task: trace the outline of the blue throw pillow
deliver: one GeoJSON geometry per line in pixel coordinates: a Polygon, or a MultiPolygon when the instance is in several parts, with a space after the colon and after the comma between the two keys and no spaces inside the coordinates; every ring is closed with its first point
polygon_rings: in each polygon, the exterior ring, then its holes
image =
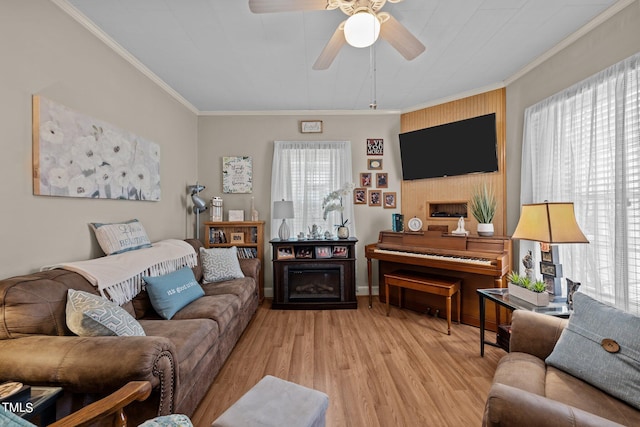
{"type": "Polygon", "coordinates": [[[640,410],[640,338],[640,318],[631,314],[600,302],[582,293],[574,293],[574,311],[551,354],[546,358],[546,363],[585,381],[640,410]]]}
{"type": "Polygon", "coordinates": [[[163,276],[151,277],[142,277],[146,283],[146,289],[149,295],[151,303],[157,313],[162,317],[166,319],[170,319],[181,309],[193,301],[201,297],[205,294],[201,286],[196,280],[190,267],[184,267],[184,268],[163,276]]]}

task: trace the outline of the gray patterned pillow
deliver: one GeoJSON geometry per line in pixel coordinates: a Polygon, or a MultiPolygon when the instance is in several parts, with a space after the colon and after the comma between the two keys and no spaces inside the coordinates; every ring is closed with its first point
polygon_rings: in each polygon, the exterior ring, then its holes
{"type": "Polygon", "coordinates": [[[237,248],[235,246],[228,248],[212,248],[208,249],[200,248],[200,253],[204,271],[204,283],[217,282],[237,278],[241,278],[245,277],[240,266],[237,255],[237,248]]]}
{"type": "Polygon", "coordinates": [[[85,292],[69,289],[66,310],[66,320],[68,328],[77,335],[82,336],[145,336],[145,333],[139,322],[134,318],[125,310],[118,305],[102,297],[85,292]]]}
{"type": "Polygon", "coordinates": [[[585,381],[636,408],[640,409],[640,338],[640,318],[593,299],[583,293],[574,293],[574,312],[553,351],[546,359],[546,363],[585,381]]]}

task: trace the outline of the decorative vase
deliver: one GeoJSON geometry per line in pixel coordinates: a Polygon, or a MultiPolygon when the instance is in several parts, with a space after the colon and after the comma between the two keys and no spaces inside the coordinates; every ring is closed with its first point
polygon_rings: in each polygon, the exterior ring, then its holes
{"type": "Polygon", "coordinates": [[[337,234],[338,238],[343,239],[345,239],[349,237],[349,231],[348,227],[344,226],[341,226],[337,228],[337,234]]]}
{"type": "Polygon", "coordinates": [[[488,237],[493,236],[494,234],[494,227],[492,223],[479,223],[477,227],[477,232],[479,236],[488,237]]]}
{"type": "Polygon", "coordinates": [[[545,291],[546,292],[535,292],[510,282],[508,286],[509,295],[516,297],[532,304],[536,306],[545,306],[549,305],[549,293],[545,291]]]}

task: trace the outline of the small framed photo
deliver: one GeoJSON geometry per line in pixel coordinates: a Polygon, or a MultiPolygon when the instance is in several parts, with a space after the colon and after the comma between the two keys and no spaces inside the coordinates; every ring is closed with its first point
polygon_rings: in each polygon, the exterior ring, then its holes
{"type": "Polygon", "coordinates": [[[367,204],[367,189],[365,188],[355,188],[354,191],[354,204],[367,204]]]}
{"type": "Polygon", "coordinates": [[[244,243],[244,233],[242,232],[232,232],[234,233],[230,233],[231,243],[244,243]]]}
{"type": "Polygon", "coordinates": [[[228,219],[230,222],[237,221],[244,221],[244,210],[229,210],[228,213],[228,219]]]}
{"type": "Polygon", "coordinates": [[[552,246],[550,245],[546,245],[546,250],[542,250],[542,243],[541,245],[541,258],[543,262],[556,263],[558,263],[558,250],[552,246]]]}
{"type": "Polygon", "coordinates": [[[279,246],[277,250],[277,258],[278,260],[283,259],[289,259],[294,258],[294,255],[293,246],[279,246]]]}
{"type": "Polygon", "coordinates": [[[387,188],[388,186],[388,174],[386,173],[376,173],[376,187],[379,188],[387,188]]]}
{"type": "Polygon", "coordinates": [[[542,275],[545,275],[553,277],[562,277],[562,266],[559,264],[550,263],[544,262],[540,262],[540,271],[542,275]]]}
{"type": "Polygon", "coordinates": [[[360,187],[371,187],[372,185],[372,173],[360,173],[360,187]]]}
{"type": "Polygon", "coordinates": [[[332,256],[332,250],[330,246],[316,246],[315,248],[315,252],[316,258],[331,258],[332,256]]]}
{"type": "Polygon", "coordinates": [[[296,247],[295,252],[295,258],[308,259],[313,258],[313,248],[311,247],[304,246],[302,247],[296,247]]]}
{"type": "Polygon", "coordinates": [[[366,144],[367,142],[367,155],[378,155],[382,156],[383,154],[383,143],[384,145],[383,139],[367,139],[366,144]]]}
{"type": "Polygon", "coordinates": [[[386,208],[396,208],[396,192],[384,192],[383,195],[383,207],[386,208]]]}
{"type": "Polygon", "coordinates": [[[322,133],[323,129],[323,121],[319,120],[312,120],[310,121],[301,121],[300,124],[300,132],[303,133],[322,133]]]}
{"type": "Polygon", "coordinates": [[[382,159],[368,159],[368,170],[381,170],[382,168],[383,163],[382,159]]]}
{"type": "Polygon", "coordinates": [[[369,190],[368,193],[368,205],[371,206],[381,206],[382,204],[382,195],[380,190],[369,190]]]}
{"type": "Polygon", "coordinates": [[[347,246],[334,246],[333,248],[333,252],[332,256],[335,258],[347,258],[348,256],[348,250],[347,246]]]}

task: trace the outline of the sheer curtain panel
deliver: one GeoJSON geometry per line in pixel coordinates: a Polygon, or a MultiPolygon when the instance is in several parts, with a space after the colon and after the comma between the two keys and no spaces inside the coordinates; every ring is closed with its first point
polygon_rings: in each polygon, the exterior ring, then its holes
{"type": "MultiPolygon", "coordinates": [[[[321,226],[323,233],[328,230],[335,236],[337,226],[341,220],[341,212],[337,210],[329,213],[326,220],[323,219],[322,203],[325,197],[330,193],[352,183],[351,145],[349,141],[307,141],[303,142],[275,141],[272,170],[271,197],[271,207],[278,200],[293,200],[295,217],[287,222],[291,229],[293,238],[301,232],[307,233],[313,224],[321,226]]],[[[351,236],[354,236],[354,222],[353,195],[351,193],[342,197],[343,210],[342,217],[348,221],[347,225],[351,236]]],[[[276,238],[282,220],[271,217],[271,236],[276,238]]]]}
{"type": "MultiPolygon", "coordinates": [[[[521,204],[547,201],[574,201],[577,220],[591,244],[558,246],[565,276],[582,283],[580,290],[598,299],[638,315],[640,310],[640,53],[528,108],[525,112],[521,184],[521,204]]],[[[521,241],[521,254],[529,249],[539,257],[538,247],[530,242],[521,241]]]]}

